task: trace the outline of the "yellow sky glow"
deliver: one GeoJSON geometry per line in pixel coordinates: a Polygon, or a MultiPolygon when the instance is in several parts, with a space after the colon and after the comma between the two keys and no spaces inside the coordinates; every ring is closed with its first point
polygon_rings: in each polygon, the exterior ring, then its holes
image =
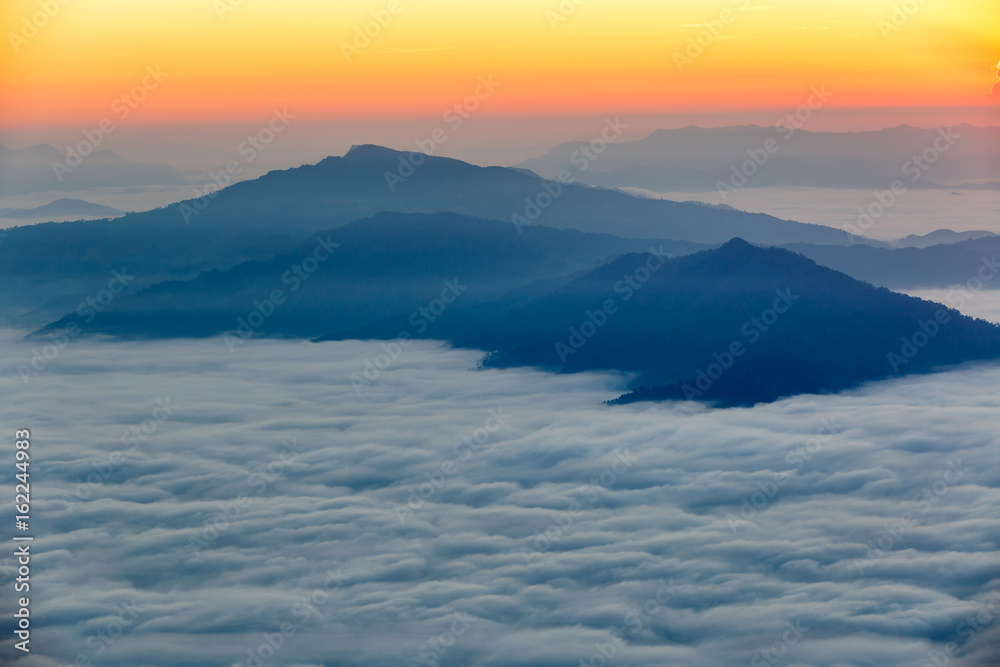
{"type": "Polygon", "coordinates": [[[616,113],[787,108],[802,103],[811,86],[824,85],[834,93],[835,107],[929,106],[975,106],[988,104],[1000,47],[1000,5],[993,0],[763,0],[675,1],[623,0],[391,0],[398,13],[389,13],[390,0],[343,2],[303,0],[6,0],[0,10],[5,45],[0,48],[0,127],[87,124],[108,114],[112,101],[141,84],[147,66],[158,66],[169,75],[135,110],[134,123],[211,122],[258,117],[275,106],[294,108],[302,119],[436,115],[474,91],[478,77],[491,74],[502,84],[487,112],[498,115],[616,113]],[[392,19],[348,60],[341,49],[372,19],[373,11],[392,19]],[[685,50],[713,21],[729,22],[699,50],[685,50]],[[905,4],[918,8],[910,15],[892,10],[905,4]]]}

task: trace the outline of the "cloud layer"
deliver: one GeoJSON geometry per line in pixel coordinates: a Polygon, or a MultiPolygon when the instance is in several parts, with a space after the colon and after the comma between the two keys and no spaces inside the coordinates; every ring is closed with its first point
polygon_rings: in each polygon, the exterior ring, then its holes
{"type": "MultiPolygon", "coordinates": [[[[131,343],[76,340],[25,387],[13,370],[33,353],[13,332],[2,332],[3,430],[31,427],[34,547],[32,601],[37,645],[29,657],[15,656],[6,626],[0,653],[22,665],[285,665],[658,666],[663,665],[922,666],[938,651],[953,665],[995,665],[998,634],[990,599],[1000,591],[1000,472],[997,467],[1000,368],[982,367],[879,384],[836,396],[805,396],[751,409],[715,411],[688,404],[600,405],[623,390],[624,378],[611,375],[556,376],[522,369],[475,371],[479,354],[418,342],[358,396],[348,379],[379,344],[252,341],[230,355],[221,339],[131,343]]],[[[5,465],[0,480],[13,485],[12,465],[5,465]]],[[[12,583],[2,583],[5,619],[12,583]]]]}

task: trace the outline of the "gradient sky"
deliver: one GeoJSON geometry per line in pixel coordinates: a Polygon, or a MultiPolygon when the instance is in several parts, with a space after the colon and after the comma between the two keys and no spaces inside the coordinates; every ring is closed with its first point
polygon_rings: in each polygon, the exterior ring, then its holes
{"type": "Polygon", "coordinates": [[[69,0],[31,37],[11,43],[40,8],[39,0],[4,0],[0,16],[6,43],[0,51],[0,128],[89,125],[108,115],[112,102],[141,82],[147,66],[158,66],[170,76],[136,108],[130,124],[208,123],[258,118],[275,106],[295,109],[300,119],[436,116],[474,91],[479,76],[492,75],[503,85],[483,113],[506,116],[790,109],[804,102],[811,86],[825,85],[834,92],[833,107],[968,107],[988,104],[1000,51],[1000,5],[993,0],[927,0],[891,34],[878,22],[891,20],[895,0],[677,0],[669,3],[638,0],[564,0],[562,6],[576,9],[553,27],[560,0],[398,0],[402,11],[349,63],[340,46],[390,0],[335,2],[308,0],[69,0]],[[728,8],[733,22],[681,73],[673,56],[728,8]]]}

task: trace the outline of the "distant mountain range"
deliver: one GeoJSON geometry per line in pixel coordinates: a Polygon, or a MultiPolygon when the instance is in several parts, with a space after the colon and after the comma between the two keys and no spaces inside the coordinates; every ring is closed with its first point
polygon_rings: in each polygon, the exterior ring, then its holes
{"type": "Polygon", "coordinates": [[[784,249],[758,247],[736,239],[716,249],[697,252],[693,244],[631,239],[530,226],[519,234],[513,224],[448,214],[422,215],[382,214],[316,235],[287,255],[202,274],[193,280],[164,282],[96,309],[84,308],[40,330],[40,338],[72,329],[127,338],[222,335],[232,351],[252,335],[318,337],[319,341],[358,338],[386,339],[398,346],[412,338],[432,338],[490,352],[486,366],[533,366],[561,372],[617,370],[635,374],[634,391],[620,401],[669,398],[707,400],[723,405],[751,404],[797,393],[837,391],[868,381],[971,361],[1000,359],[1000,327],[960,315],[957,311],[865,284],[784,249]]]}
{"type": "MultiPolygon", "coordinates": [[[[906,247],[923,248],[937,245],[958,243],[964,241],[996,236],[993,232],[982,230],[959,232],[945,229],[941,229],[924,235],[909,235],[903,238],[887,243],[887,247],[906,247]]],[[[873,243],[869,245],[878,245],[873,243]]]]}
{"type": "Polygon", "coordinates": [[[807,242],[845,244],[851,240],[843,231],[723,208],[634,197],[621,192],[547,181],[522,170],[497,167],[478,167],[457,160],[396,151],[372,145],[354,146],[344,157],[330,157],[314,165],[272,172],[256,180],[239,183],[222,190],[199,215],[190,201],[166,209],[179,216],[186,213],[201,224],[231,224],[237,219],[243,231],[273,229],[280,218],[280,229],[300,235],[362,219],[381,212],[434,213],[446,211],[477,217],[514,222],[522,226],[533,224],[634,238],[665,238],[702,243],[721,243],[738,234],[758,243],[807,242]]]}
{"type": "Polygon", "coordinates": [[[360,146],[341,157],[330,157],[315,165],[271,172],[260,178],[231,185],[213,195],[107,221],[91,221],[25,226],[10,230],[0,249],[0,317],[37,325],[53,319],[108,281],[111,271],[126,267],[137,276],[133,289],[170,279],[188,279],[203,271],[228,268],[250,259],[265,259],[293,251],[308,235],[340,226],[383,212],[434,213],[448,211],[470,216],[511,222],[516,217],[545,226],[642,239],[653,238],[716,245],[738,236],[760,244],[811,243],[846,244],[853,239],[842,231],[723,208],[639,198],[618,191],[547,182],[532,174],[510,168],[484,168],[445,158],[427,157],[416,167],[417,155],[371,146],[360,146]]]}
{"type": "MultiPolygon", "coordinates": [[[[618,401],[690,398],[737,406],[804,392],[838,391],[866,381],[1000,357],[1000,327],[872,284],[917,287],[967,281],[1000,247],[1000,237],[988,235],[945,245],[893,248],[843,244],[856,240],[836,230],[718,207],[636,198],[617,191],[544,181],[521,170],[477,167],[453,160],[428,157],[399,183],[387,175],[414,156],[371,146],[354,148],[348,155],[227,187],[214,196],[115,219],[12,227],[0,244],[0,314],[21,325],[45,324],[35,335],[43,340],[69,332],[130,338],[222,335],[231,350],[252,336],[290,336],[322,340],[434,338],[489,352],[488,366],[534,366],[562,372],[617,370],[633,375],[632,391],[618,401]],[[508,213],[522,201],[536,201],[540,192],[551,192],[543,219],[562,228],[522,223],[508,213]],[[752,232],[753,243],[737,238],[743,230],[752,232]]],[[[944,230],[925,240],[957,238],[944,230]]]]}
{"type": "Polygon", "coordinates": [[[993,235],[950,244],[892,249],[880,248],[862,245],[838,248],[811,244],[791,244],[784,247],[809,257],[819,263],[873,284],[898,289],[944,288],[973,282],[978,285],[977,289],[1000,289],[1000,236],[993,235]]]}
{"type": "Polygon", "coordinates": [[[366,220],[318,233],[288,253],[265,260],[246,261],[227,271],[210,270],[189,281],[166,281],[108,305],[100,314],[72,314],[44,330],[58,330],[74,322],[89,332],[138,337],[207,336],[232,331],[256,309],[255,302],[277,301],[274,315],[253,326],[254,334],[306,337],[348,330],[392,316],[408,316],[444,289],[445,280],[463,286],[456,302],[460,308],[492,301],[537,282],[566,280],[576,272],[588,270],[612,256],[657,247],[670,254],[686,254],[701,249],[697,244],[634,239],[532,226],[517,232],[515,225],[446,213],[437,215],[383,213],[366,220]],[[271,299],[275,289],[281,292],[281,298],[271,299]]]}
{"type": "MultiPolygon", "coordinates": [[[[658,192],[706,192],[718,190],[718,183],[732,183],[735,169],[740,170],[747,160],[757,160],[746,167],[745,187],[796,186],[887,189],[893,180],[900,179],[909,187],[1000,187],[1000,127],[979,128],[966,124],[943,130],[903,126],[871,132],[843,133],[815,132],[786,126],[782,128],[751,126],[704,128],[660,129],[641,140],[608,145],[605,151],[576,176],[580,182],[603,187],[636,187],[658,192]]],[[[516,165],[550,178],[579,161],[585,142],[566,142],[543,156],[516,165]]]]}
{"type": "Polygon", "coordinates": [[[47,191],[69,191],[100,187],[113,187],[155,185],[179,185],[189,182],[184,174],[168,165],[143,163],[127,160],[111,150],[96,150],[82,158],[77,166],[65,171],[55,169],[52,163],[66,163],[66,156],[58,149],[48,144],[41,144],[20,149],[11,149],[0,145],[0,196],[5,196],[47,191]]]}
{"type": "MultiPolygon", "coordinates": [[[[867,285],[786,250],[759,248],[735,239],[720,248],[669,260],[654,254],[627,254],[529,300],[520,296],[477,307],[446,312],[422,337],[448,340],[459,346],[492,351],[484,363],[488,366],[532,366],[560,372],[618,370],[636,374],[633,392],[618,400],[700,399],[724,405],[746,405],[794,394],[838,391],[869,381],[975,360],[1000,359],[1000,328],[935,304],[867,285]]],[[[379,338],[391,340],[407,329],[404,319],[393,319],[320,339],[379,338]]]]}
{"type": "Polygon", "coordinates": [[[17,208],[0,208],[0,218],[12,219],[47,218],[51,219],[73,217],[80,219],[114,218],[124,215],[123,211],[110,207],[91,203],[83,200],[67,198],[61,198],[47,204],[32,208],[21,209],[17,208]]]}

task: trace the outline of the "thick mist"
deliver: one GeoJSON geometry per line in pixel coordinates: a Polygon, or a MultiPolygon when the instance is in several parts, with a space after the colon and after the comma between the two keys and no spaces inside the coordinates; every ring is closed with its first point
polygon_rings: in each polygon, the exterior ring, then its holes
{"type": "Polygon", "coordinates": [[[996,471],[999,369],[981,367],[873,385],[835,396],[804,396],[750,409],[712,410],[689,404],[601,405],[622,391],[626,378],[609,375],[550,375],[527,370],[475,371],[480,354],[417,342],[358,393],[349,378],[382,352],[378,343],[250,341],[231,354],[222,340],[135,343],[75,340],[26,385],[12,372],[36,347],[5,330],[2,349],[7,399],[0,411],[5,429],[33,429],[37,585],[32,609],[44,649],[21,661],[26,665],[102,664],[111,665],[297,665],[660,665],[919,666],[953,648],[948,665],[994,665],[1000,573],[996,558],[1000,474],[996,471]]]}

